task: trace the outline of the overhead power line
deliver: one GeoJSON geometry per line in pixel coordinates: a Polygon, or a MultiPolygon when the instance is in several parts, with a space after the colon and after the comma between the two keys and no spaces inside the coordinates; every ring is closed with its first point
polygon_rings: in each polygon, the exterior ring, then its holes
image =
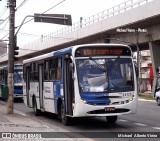
{"type": "MultiPolygon", "coordinates": [[[[42,14],[44,14],[51,10],[52,9],[58,6],[66,0],[63,0],[61,1],[55,5],[43,12],[42,14]]],[[[28,0],[24,0],[16,9],[17,10],[23,6],[28,0]]],[[[25,22],[24,24],[26,24],[34,19],[35,18],[31,19],[25,22]]],[[[5,35],[1,40],[3,40],[5,38],[9,35],[9,33],[5,35]]],[[[7,20],[8,18],[9,20],[9,16],[3,21],[3,22],[7,20]]],[[[33,35],[35,34],[28,34],[30,37],[30,35],[33,36],[31,35],[35,36],[33,35]]],[[[22,34],[26,34],[28,33],[20,33],[22,34]]],[[[17,28],[21,25],[18,26],[14,28],[17,28]]],[[[6,23],[5,27],[7,25],[6,23]]],[[[36,36],[37,36],[39,35],[35,35],[36,36]]],[[[7,23],[8,23],[8,22],[7,21],[7,23]]],[[[4,30],[4,27],[3,28],[4,30]]]]}
{"type": "Polygon", "coordinates": [[[24,0],[16,9],[17,10],[23,6],[28,0],[24,0]]]}
{"type": "Polygon", "coordinates": [[[60,2],[50,8],[44,12],[41,14],[43,14],[49,11],[59,5],[65,1],[66,0],[64,0],[60,2]]]}
{"type": "MultiPolygon", "coordinates": [[[[21,3],[15,10],[17,10],[23,6],[28,0],[25,0],[22,2],[21,3]]],[[[2,25],[7,19],[8,21],[7,22],[2,29],[3,29],[5,28],[9,21],[9,15],[8,17],[4,19],[1,23],[2,25]]],[[[8,7],[4,8],[4,9],[0,17],[6,12],[7,8],[8,7]]],[[[2,39],[2,40],[10,34],[8,32],[2,39]]],[[[0,34],[4,31],[5,30],[2,30],[0,34]]]]}
{"type": "Polygon", "coordinates": [[[0,18],[3,16],[7,9],[7,7],[5,7],[3,11],[2,9],[2,15],[1,13],[0,18]]]}
{"type": "Polygon", "coordinates": [[[0,24],[2,24],[7,20],[9,19],[9,16],[5,18],[0,24]]]}

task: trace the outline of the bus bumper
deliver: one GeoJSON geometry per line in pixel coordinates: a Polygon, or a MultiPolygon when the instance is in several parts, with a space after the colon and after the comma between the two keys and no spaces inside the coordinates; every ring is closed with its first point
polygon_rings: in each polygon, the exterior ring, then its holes
{"type": "Polygon", "coordinates": [[[126,114],[131,114],[136,113],[137,106],[137,102],[135,101],[133,101],[126,104],[118,105],[108,105],[104,106],[106,105],[101,106],[97,105],[92,105],[86,104],[82,102],[78,103],[75,106],[74,104],[74,109],[73,116],[76,117],[83,117],[100,116],[116,116],[126,114]]]}

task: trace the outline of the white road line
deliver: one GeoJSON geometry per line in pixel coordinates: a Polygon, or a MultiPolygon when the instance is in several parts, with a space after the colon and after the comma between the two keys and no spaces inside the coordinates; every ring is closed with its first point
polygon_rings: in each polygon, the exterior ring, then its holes
{"type": "Polygon", "coordinates": [[[125,122],[129,122],[127,120],[120,119],[117,121],[125,122]]]}
{"type": "Polygon", "coordinates": [[[135,125],[144,126],[144,127],[147,126],[148,126],[148,125],[140,123],[134,123],[135,125]]]}
{"type": "Polygon", "coordinates": [[[150,100],[142,99],[138,99],[139,101],[143,101],[152,102],[156,103],[156,101],[154,100],[150,100]]]}
{"type": "Polygon", "coordinates": [[[45,125],[43,125],[43,127],[47,128],[51,128],[49,126],[45,125]]]}
{"type": "Polygon", "coordinates": [[[154,129],[160,130],[160,127],[151,127],[154,129]]]}
{"type": "Polygon", "coordinates": [[[25,117],[26,117],[26,114],[21,112],[16,112],[19,114],[25,117]]]}

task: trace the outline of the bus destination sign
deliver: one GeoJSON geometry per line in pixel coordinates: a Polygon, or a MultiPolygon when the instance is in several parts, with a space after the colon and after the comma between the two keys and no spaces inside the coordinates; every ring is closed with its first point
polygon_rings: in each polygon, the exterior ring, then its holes
{"type": "Polygon", "coordinates": [[[122,55],[123,54],[123,50],[121,49],[105,49],[101,50],[103,49],[99,50],[95,50],[87,49],[85,50],[84,50],[83,54],[86,55],[122,55]]]}
{"type": "Polygon", "coordinates": [[[81,48],[77,49],[76,53],[76,57],[85,56],[96,56],[109,55],[113,56],[115,55],[130,56],[131,54],[131,52],[129,48],[125,47],[106,47],[108,48],[102,47],[102,48],[100,47],[96,48],[98,47],[94,47],[90,48],[81,48]]]}

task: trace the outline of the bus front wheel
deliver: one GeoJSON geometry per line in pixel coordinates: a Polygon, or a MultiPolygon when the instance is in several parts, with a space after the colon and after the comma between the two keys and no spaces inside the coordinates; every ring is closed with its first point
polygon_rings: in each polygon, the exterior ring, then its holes
{"type": "Polygon", "coordinates": [[[160,106],[160,98],[157,98],[157,105],[160,106]]]}
{"type": "Polygon", "coordinates": [[[36,116],[39,116],[40,115],[40,111],[41,110],[37,109],[37,104],[35,96],[33,99],[33,109],[36,116]]]}
{"type": "Polygon", "coordinates": [[[107,122],[109,124],[115,124],[117,120],[118,116],[106,116],[107,122]]]}
{"type": "Polygon", "coordinates": [[[70,125],[70,117],[66,116],[64,109],[63,103],[61,106],[61,118],[62,124],[66,126],[69,125],[70,125]]]}

